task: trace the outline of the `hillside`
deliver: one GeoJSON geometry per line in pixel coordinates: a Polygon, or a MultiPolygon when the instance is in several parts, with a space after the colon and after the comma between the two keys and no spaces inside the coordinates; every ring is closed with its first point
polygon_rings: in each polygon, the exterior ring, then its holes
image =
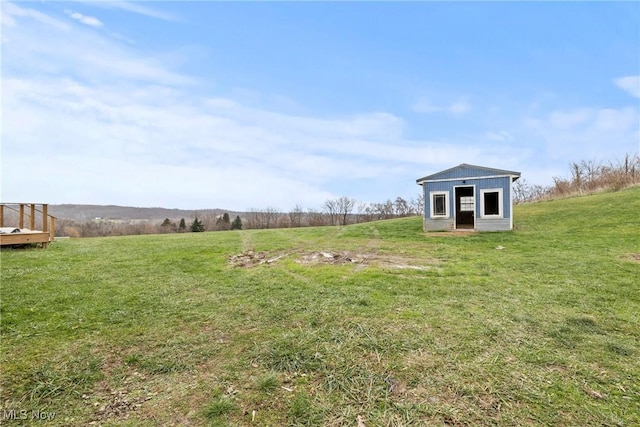
{"type": "Polygon", "coordinates": [[[169,209],[156,207],[152,208],[130,207],[110,205],[59,204],[61,205],[49,205],[49,213],[59,219],[64,219],[80,221],[91,220],[98,218],[113,220],[140,220],[161,221],[167,218],[174,220],[178,220],[182,218],[190,219],[196,216],[213,215],[213,216],[220,215],[227,211],[220,209],[187,210],[175,209],[169,209]]]}
{"type": "Polygon", "coordinates": [[[56,415],[46,425],[187,425],[359,425],[485,425],[640,425],[640,269],[640,186],[617,192],[516,206],[515,231],[499,233],[422,233],[420,217],[336,227],[259,230],[60,240],[45,250],[3,250],[0,254],[2,269],[2,410],[37,410],[56,415]]]}

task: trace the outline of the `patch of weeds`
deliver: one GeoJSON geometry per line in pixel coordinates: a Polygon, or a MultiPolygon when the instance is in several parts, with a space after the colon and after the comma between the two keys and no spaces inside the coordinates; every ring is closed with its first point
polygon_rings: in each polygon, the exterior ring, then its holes
{"type": "Polygon", "coordinates": [[[369,298],[361,298],[357,300],[357,305],[365,307],[373,305],[372,304],[369,298]]]}
{"type": "Polygon", "coordinates": [[[549,332],[548,335],[554,339],[561,347],[569,349],[575,349],[579,344],[583,342],[585,338],[585,334],[605,334],[605,331],[597,324],[595,320],[589,317],[581,316],[583,317],[571,317],[566,319],[563,325],[556,329],[549,332]]]}
{"type": "Polygon", "coordinates": [[[267,374],[257,380],[256,385],[258,390],[264,393],[269,394],[275,391],[278,387],[280,383],[277,377],[273,374],[267,374]]]}
{"type": "Polygon", "coordinates": [[[610,343],[608,344],[607,345],[607,350],[612,353],[615,354],[622,356],[630,356],[634,353],[633,349],[628,348],[622,345],[621,345],[614,343],[610,343]]]}
{"type": "Polygon", "coordinates": [[[326,376],[324,382],[324,386],[329,394],[337,393],[349,401],[360,404],[372,404],[379,401],[385,401],[394,385],[395,380],[388,375],[380,374],[370,371],[358,365],[344,366],[339,370],[326,376]]]}
{"type": "Polygon", "coordinates": [[[97,357],[87,352],[86,354],[69,359],[65,362],[51,362],[43,365],[32,373],[30,380],[31,385],[30,389],[29,400],[35,402],[59,397],[75,395],[80,395],[89,390],[93,384],[102,378],[101,369],[101,362],[97,357]]]}
{"type": "Polygon", "coordinates": [[[205,416],[209,419],[214,420],[222,417],[231,413],[236,410],[236,405],[234,401],[229,398],[225,396],[219,396],[212,401],[205,409],[205,416]]]}
{"type": "Polygon", "coordinates": [[[601,329],[593,319],[588,317],[575,317],[569,318],[566,321],[567,326],[574,328],[580,332],[589,333],[603,333],[602,329],[601,329]]]}
{"type": "Polygon", "coordinates": [[[157,355],[151,355],[145,356],[137,354],[133,354],[125,357],[125,363],[131,366],[134,366],[151,374],[167,374],[177,372],[183,372],[188,370],[192,367],[171,355],[165,355],[161,354],[157,355]]]}
{"type": "Polygon", "coordinates": [[[270,342],[266,342],[258,356],[265,366],[276,371],[301,372],[307,372],[319,370],[323,364],[323,356],[318,350],[318,344],[315,338],[309,333],[301,333],[297,334],[285,334],[280,338],[270,342]]]}
{"type": "Polygon", "coordinates": [[[288,415],[291,421],[292,425],[299,426],[317,426],[322,425],[324,416],[324,410],[320,406],[313,402],[309,395],[305,392],[298,392],[295,396],[291,403],[288,411],[288,415]]]}
{"type": "Polygon", "coordinates": [[[579,341],[581,340],[577,333],[571,328],[567,327],[562,327],[550,332],[549,331],[549,336],[555,340],[558,345],[564,348],[569,349],[575,349],[579,341]]]}
{"type": "Polygon", "coordinates": [[[354,305],[362,307],[367,307],[372,305],[372,303],[370,299],[366,297],[351,297],[353,298],[348,298],[344,301],[346,305],[354,305]]]}

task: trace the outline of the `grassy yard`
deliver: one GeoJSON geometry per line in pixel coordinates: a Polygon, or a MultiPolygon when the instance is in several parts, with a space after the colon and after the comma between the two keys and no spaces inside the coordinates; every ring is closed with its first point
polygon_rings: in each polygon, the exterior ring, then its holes
{"type": "Polygon", "coordinates": [[[1,254],[2,388],[0,397],[2,425],[95,425],[154,426],[158,425],[317,426],[494,425],[627,426],[640,425],[640,186],[618,192],[517,206],[514,232],[466,234],[422,233],[420,217],[339,227],[60,240],[45,250],[3,250],[1,254]]]}

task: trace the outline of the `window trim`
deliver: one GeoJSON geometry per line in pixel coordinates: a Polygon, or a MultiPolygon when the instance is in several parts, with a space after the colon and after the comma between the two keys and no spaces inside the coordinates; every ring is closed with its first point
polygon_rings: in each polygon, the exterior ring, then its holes
{"type": "Polygon", "coordinates": [[[450,191],[431,191],[429,194],[430,218],[435,219],[450,218],[450,191]],[[437,195],[444,195],[445,207],[445,215],[435,213],[434,208],[435,207],[434,198],[437,195]]]}
{"type": "Polygon", "coordinates": [[[492,189],[482,189],[480,192],[480,214],[481,218],[488,219],[500,219],[504,218],[504,197],[502,188],[496,188],[492,189]],[[498,214],[493,214],[489,215],[485,214],[485,193],[498,193],[498,214]]]}

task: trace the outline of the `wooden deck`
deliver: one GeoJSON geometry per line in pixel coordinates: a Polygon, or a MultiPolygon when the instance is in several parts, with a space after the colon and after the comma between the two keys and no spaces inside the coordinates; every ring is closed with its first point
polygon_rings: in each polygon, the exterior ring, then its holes
{"type": "Polygon", "coordinates": [[[0,203],[0,246],[35,244],[39,244],[45,249],[49,243],[54,241],[55,231],[55,217],[48,214],[48,204],[22,203],[0,203]]]}

